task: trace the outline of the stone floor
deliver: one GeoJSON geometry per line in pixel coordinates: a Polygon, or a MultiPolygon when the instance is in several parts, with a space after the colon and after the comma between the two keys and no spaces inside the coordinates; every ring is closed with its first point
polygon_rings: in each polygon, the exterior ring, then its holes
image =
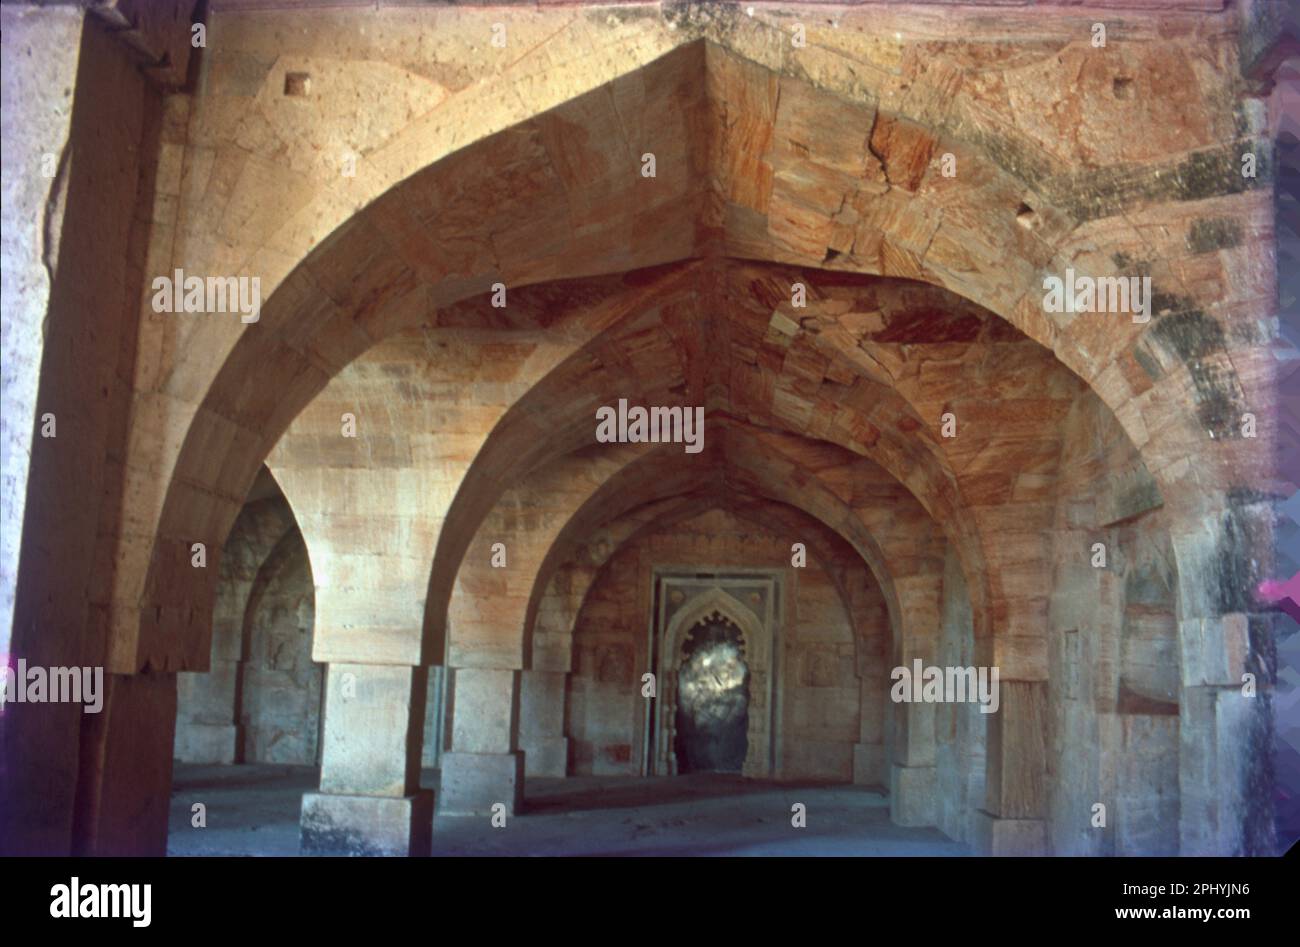
{"type": "MultiPolygon", "coordinates": [[[[525,813],[509,820],[506,828],[493,828],[488,818],[437,818],[434,833],[435,855],[966,855],[969,851],[934,829],[905,829],[889,823],[887,799],[879,792],[852,786],[755,782],[724,775],[695,775],[682,777],[529,779],[525,813]],[[791,806],[796,802],[806,805],[807,828],[791,827],[791,806]]],[[[268,765],[206,766],[175,765],[168,846],[168,855],[298,855],[298,811],[302,793],[317,787],[317,772],[312,768],[268,765]],[[206,805],[207,828],[191,827],[193,803],[206,805]]],[[[437,772],[425,771],[423,785],[436,785],[437,772]]]]}

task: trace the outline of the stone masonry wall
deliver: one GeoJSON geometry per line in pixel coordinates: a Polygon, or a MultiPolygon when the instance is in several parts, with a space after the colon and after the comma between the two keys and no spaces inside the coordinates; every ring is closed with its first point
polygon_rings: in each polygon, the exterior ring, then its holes
{"type": "Polygon", "coordinates": [[[1179,853],[1179,790],[1180,658],[1175,600],[1177,575],[1164,528],[1161,493],[1114,420],[1092,394],[1081,395],[1066,422],[1054,554],[1055,565],[1049,631],[1049,660],[1053,685],[1049,694],[1049,839],[1054,853],[1073,855],[1165,855],[1179,853]]]}
{"type": "MultiPolygon", "coordinates": [[[[637,774],[642,759],[645,700],[640,695],[640,677],[649,664],[647,636],[652,569],[655,565],[698,566],[701,570],[754,567],[786,569],[786,625],[781,631],[781,676],[777,684],[784,690],[784,711],[779,728],[783,738],[781,778],[820,778],[847,782],[853,779],[854,744],[858,744],[862,712],[876,717],[870,730],[882,734],[883,704],[861,708],[853,625],[830,578],[810,555],[807,568],[790,567],[790,541],[722,511],[713,511],[678,525],[673,531],[634,540],[614,555],[592,587],[576,623],[568,698],[568,731],[571,743],[571,774],[637,774]]],[[[874,637],[888,636],[882,601],[861,609],[862,631],[874,637]]]]}

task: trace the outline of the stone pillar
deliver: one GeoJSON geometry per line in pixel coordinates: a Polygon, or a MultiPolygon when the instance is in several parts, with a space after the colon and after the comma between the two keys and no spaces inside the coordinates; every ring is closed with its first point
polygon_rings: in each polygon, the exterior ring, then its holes
{"type": "Polygon", "coordinates": [[[211,663],[207,672],[183,672],[178,675],[178,703],[181,711],[176,722],[173,756],[175,760],[188,763],[231,764],[240,758],[239,708],[240,677],[243,672],[240,626],[230,621],[214,620],[211,663]]]}
{"type": "Polygon", "coordinates": [[[935,826],[937,820],[935,723],[934,704],[914,703],[899,703],[895,709],[895,738],[889,776],[891,822],[902,826],[917,827],[935,826]]]}
{"type": "MultiPolygon", "coordinates": [[[[895,824],[912,827],[936,826],[938,817],[935,724],[934,705],[921,702],[899,702],[894,705],[891,764],[889,768],[890,818],[895,824]]],[[[895,585],[903,611],[902,641],[896,645],[899,665],[914,673],[916,660],[920,660],[923,668],[931,665],[935,657],[942,587],[942,573],[924,573],[896,579],[895,585]]],[[[892,692],[893,683],[892,672],[887,684],[892,692]]]]}
{"type": "Polygon", "coordinates": [[[445,729],[445,703],[444,696],[448,670],[443,666],[437,665],[428,667],[428,681],[424,728],[424,741],[421,763],[423,769],[440,769],[445,729]]]}
{"type": "Polygon", "coordinates": [[[568,740],[564,735],[564,717],[567,674],[561,671],[524,670],[521,674],[520,722],[519,727],[521,749],[525,756],[525,776],[563,777],[567,775],[568,751],[568,740]]]}
{"type": "Polygon", "coordinates": [[[191,710],[191,716],[177,722],[173,751],[174,759],[181,762],[207,764],[230,764],[235,762],[239,747],[239,730],[234,721],[238,711],[235,705],[240,663],[215,660],[209,672],[182,673],[180,683],[180,704],[191,710]],[[224,722],[217,722],[216,712],[220,708],[224,722]],[[200,715],[210,711],[211,717],[205,719],[200,715]]]}
{"type": "Polygon", "coordinates": [[[100,713],[84,714],[81,735],[81,761],[73,854],[93,856],[156,856],[165,855],[172,784],[172,748],[177,705],[176,673],[105,674],[104,699],[100,713]]]}
{"type": "Polygon", "coordinates": [[[0,791],[0,852],[6,855],[160,856],[165,855],[172,779],[172,749],[176,711],[176,675],[168,673],[103,674],[97,712],[87,712],[87,703],[62,702],[10,704],[0,716],[0,732],[8,764],[0,791]]]}
{"type": "Polygon", "coordinates": [[[331,663],[328,669],[320,792],[304,794],[301,823],[301,843],[303,854],[392,855],[426,855],[431,847],[433,793],[419,788],[420,765],[428,669],[410,666],[331,663]]]}
{"type": "MultiPolygon", "coordinates": [[[[80,7],[40,7],[6,4],[0,8],[0,123],[5,155],[0,170],[4,199],[0,311],[3,372],[0,376],[0,467],[5,485],[0,497],[0,658],[14,666],[20,657],[40,666],[103,664],[98,658],[83,653],[84,605],[80,592],[90,584],[91,568],[68,564],[67,550],[81,545],[93,556],[93,544],[73,524],[90,524],[92,541],[98,507],[86,504],[101,493],[98,481],[87,480],[96,467],[90,453],[103,441],[93,435],[108,423],[92,417],[84,430],[71,429],[79,392],[64,401],[40,390],[47,345],[80,363],[82,372],[98,350],[82,350],[72,344],[94,310],[52,304],[59,273],[75,274],[93,293],[103,285],[85,277],[93,268],[61,240],[72,173],[73,99],[66,92],[77,87],[85,12],[80,7]],[[24,520],[33,501],[37,509],[36,546],[43,551],[24,576],[33,606],[25,623],[31,634],[24,640],[21,617],[15,617],[24,520]],[[56,414],[58,438],[40,438],[41,414],[56,414]],[[43,506],[40,480],[54,482],[43,506]],[[58,264],[72,256],[75,263],[62,271],[58,264]],[[39,518],[47,509],[58,511],[49,521],[39,518]],[[29,490],[29,472],[34,467],[36,487],[29,490]],[[75,497],[60,488],[74,483],[75,497]],[[44,176],[52,160],[55,177],[44,176]]],[[[70,705],[9,705],[0,716],[0,855],[67,855],[71,849],[78,776],[81,709],[70,705]]],[[[94,313],[110,335],[118,325],[94,313]]]]}
{"type": "Polygon", "coordinates": [[[453,668],[450,673],[448,698],[452,722],[450,750],[443,754],[439,813],[445,815],[491,815],[493,804],[504,803],[506,814],[515,814],[521,810],[524,774],[524,753],[518,749],[521,671],[511,669],[479,668],[453,668]]]}
{"type": "Polygon", "coordinates": [[[887,758],[884,740],[884,710],[883,701],[888,700],[888,692],[883,686],[886,679],[880,674],[880,666],[859,668],[860,682],[860,719],[859,742],[854,746],[853,767],[853,782],[858,785],[883,786],[888,782],[887,758]]]}
{"type": "Polygon", "coordinates": [[[1272,804],[1273,685],[1276,677],[1275,616],[1233,613],[1222,616],[1182,620],[1179,627],[1184,665],[1179,727],[1180,853],[1184,855],[1246,856],[1272,854],[1276,844],[1272,804]],[[1253,692],[1243,685],[1247,674],[1254,676],[1253,692]]]}
{"type": "Polygon", "coordinates": [[[0,292],[3,303],[3,356],[5,369],[0,382],[4,411],[0,418],[0,468],[4,471],[5,488],[0,497],[0,655],[11,654],[10,639],[33,434],[38,428],[37,399],[52,284],[43,252],[50,252],[57,264],[57,248],[49,245],[61,232],[65,203],[59,199],[59,187],[67,188],[66,170],[59,167],[71,136],[72,100],[64,97],[77,81],[84,11],[78,8],[33,8],[6,5],[2,10],[3,68],[0,72],[5,158],[3,165],[3,271],[0,292]]]}
{"type": "Polygon", "coordinates": [[[1005,681],[1000,681],[1000,705],[997,712],[988,715],[986,799],[984,807],[974,813],[972,829],[974,846],[981,854],[1004,855],[1047,855],[1046,813],[1047,807],[1046,774],[1046,744],[1047,706],[1045,681],[1005,681]]]}

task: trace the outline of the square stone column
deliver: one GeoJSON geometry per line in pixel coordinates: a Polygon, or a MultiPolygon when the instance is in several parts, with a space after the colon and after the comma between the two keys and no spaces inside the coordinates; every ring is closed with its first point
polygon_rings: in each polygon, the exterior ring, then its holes
{"type": "Polygon", "coordinates": [[[406,666],[331,663],[327,678],[320,792],[304,795],[301,826],[301,846],[304,854],[337,854],[414,855],[427,854],[431,844],[433,793],[419,790],[420,763],[428,669],[406,666]]]}
{"type": "Polygon", "coordinates": [[[172,787],[172,751],[177,704],[176,673],[104,674],[105,693],[101,712],[85,715],[77,704],[36,705],[43,714],[55,706],[81,719],[82,784],[87,788],[78,798],[80,837],[75,839],[72,855],[99,856],[158,856],[166,854],[169,806],[172,787]]]}
{"type": "Polygon", "coordinates": [[[1220,616],[1183,619],[1179,629],[1184,672],[1178,721],[1179,811],[1179,853],[1196,856],[1246,856],[1272,853],[1276,847],[1276,831],[1270,789],[1275,776],[1266,764],[1274,738],[1275,718],[1272,700],[1276,674],[1279,615],[1233,613],[1220,616]],[[1245,674],[1253,675],[1254,688],[1247,694],[1245,674]]]}
{"type": "Polygon", "coordinates": [[[890,768],[890,820],[897,825],[911,827],[931,827],[937,825],[937,772],[935,766],[924,766],[912,767],[894,764],[890,768]]]}
{"type": "Polygon", "coordinates": [[[519,735],[520,749],[525,753],[525,776],[563,777],[567,775],[568,751],[568,740],[564,735],[566,672],[526,670],[521,672],[521,687],[519,735]]]}
{"type": "Polygon", "coordinates": [[[1180,854],[1196,856],[1249,856],[1272,853],[1277,846],[1271,796],[1259,789],[1272,783],[1272,769],[1260,764],[1268,759],[1275,724],[1271,687],[1267,683],[1252,696],[1244,695],[1240,686],[1184,688],[1179,725],[1180,854]]]}
{"type": "Polygon", "coordinates": [[[888,782],[888,756],[885,727],[888,719],[883,702],[888,701],[887,676],[881,672],[873,673],[872,667],[859,668],[860,685],[859,690],[859,738],[853,749],[853,784],[885,787],[888,782]]]}
{"type": "Polygon", "coordinates": [[[495,804],[504,804],[506,814],[516,814],[522,807],[524,776],[524,754],[518,749],[521,683],[521,671],[512,669],[456,668],[450,672],[448,696],[451,718],[451,749],[442,756],[439,814],[445,815],[474,816],[491,815],[495,804]]]}
{"type": "Polygon", "coordinates": [[[890,818],[895,824],[911,827],[926,827],[937,825],[935,707],[930,703],[911,702],[895,704],[894,725],[893,759],[889,768],[890,818]]]}
{"type": "Polygon", "coordinates": [[[1042,681],[1002,681],[1000,685],[1000,705],[998,711],[989,715],[987,747],[987,773],[985,806],[973,816],[972,832],[975,848],[980,854],[1003,855],[1047,855],[1046,724],[1046,683],[1042,681]]]}
{"type": "Polygon", "coordinates": [[[237,655],[234,660],[214,656],[208,672],[180,673],[177,677],[178,704],[185,712],[179,715],[176,723],[173,756],[175,760],[187,763],[232,764],[239,758],[241,730],[236,723],[240,709],[237,705],[238,682],[242,669],[237,655]],[[211,723],[211,719],[225,719],[224,723],[211,723]]]}

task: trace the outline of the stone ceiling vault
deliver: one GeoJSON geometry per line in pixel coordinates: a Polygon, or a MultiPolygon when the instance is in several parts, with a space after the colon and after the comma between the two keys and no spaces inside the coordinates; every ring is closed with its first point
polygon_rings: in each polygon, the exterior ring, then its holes
{"type": "MultiPolygon", "coordinates": [[[[720,44],[703,42],[684,46],[628,75],[467,147],[411,175],[354,215],[306,256],[268,299],[257,324],[221,338],[231,327],[201,322],[162,385],[168,397],[197,405],[162,505],[128,520],[145,526],[144,542],[131,542],[116,575],[115,663],[121,666],[202,666],[210,589],[196,589],[186,550],[197,535],[218,547],[262,459],[330,379],[375,344],[409,327],[545,325],[547,310],[487,309],[486,293],[498,281],[516,293],[543,282],[624,273],[692,259],[711,260],[719,288],[697,292],[697,304],[758,312],[774,306],[782,280],[732,295],[731,274],[758,261],[929,282],[973,301],[1035,340],[1071,371],[1047,395],[1087,381],[1138,446],[1167,503],[1186,511],[1213,502],[1213,485],[1253,475],[1249,451],[1225,457],[1186,403],[1190,369],[1169,359],[1167,335],[1128,322],[1052,321],[1038,304],[1042,271],[1072,262],[1106,274],[1118,267],[1074,243],[1096,209],[1057,207],[1044,196],[1067,197],[1060,175],[1035,172],[1036,192],[976,129],[935,117],[935,101],[880,105],[864,87],[811,81],[741,57],[720,44]],[[945,180],[932,158],[948,151],[975,173],[945,180]],[[642,148],[657,155],[656,177],[637,174],[642,148]],[[1204,458],[1191,483],[1184,457],[1204,458]],[[1165,371],[1148,376],[1153,352],[1165,371]],[[152,548],[147,571],[137,557],[152,548]],[[1018,218],[1029,205],[1034,226],[1018,218]]],[[[1001,447],[977,434],[989,419],[975,403],[960,409],[968,436],[949,452],[967,476],[959,488],[932,455],[942,368],[901,363],[888,332],[931,331],[902,326],[873,334],[871,316],[846,303],[855,281],[848,279],[805,315],[783,354],[756,319],[710,318],[708,324],[734,336],[725,380],[708,360],[678,365],[686,392],[702,384],[712,407],[723,391],[739,412],[789,427],[802,414],[814,434],[860,450],[871,441],[902,458],[892,468],[917,496],[940,512],[1009,498],[1003,475],[978,473],[983,458],[996,460],[1001,447]],[[779,359],[788,386],[765,392],[762,359],[779,359]],[[882,424],[863,419],[856,398],[878,411],[895,398],[895,416],[882,424]],[[834,413],[818,409],[817,386],[841,400],[834,413]]],[[[988,354],[1006,351],[1013,362],[1001,369],[981,356],[988,383],[1014,399],[1015,335],[985,327],[988,354]]],[[[1056,411],[1038,397],[1023,400],[1024,441],[1056,411]]],[[[666,307],[663,318],[670,335],[699,313],[666,307]]],[[[955,346],[972,323],[954,315],[955,346]]],[[[474,515],[454,533],[465,543],[474,515]]],[[[1050,442],[1034,464],[1052,464],[1050,442]]],[[[969,304],[951,302],[954,312],[972,314],[969,304]]]]}

